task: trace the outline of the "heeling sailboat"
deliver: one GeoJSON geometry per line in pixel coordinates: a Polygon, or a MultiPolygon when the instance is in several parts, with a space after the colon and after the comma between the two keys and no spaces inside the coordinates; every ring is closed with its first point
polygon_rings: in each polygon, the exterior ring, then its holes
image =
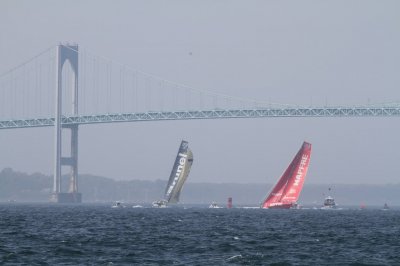
{"type": "Polygon", "coordinates": [[[285,209],[292,208],[297,206],[297,201],[300,195],[302,189],[309,165],[310,161],[311,151],[311,143],[304,142],[302,146],[286,170],[271,191],[267,196],[261,205],[261,208],[281,208],[285,209]]]}
{"type": "Polygon", "coordinates": [[[178,203],[183,186],[189,174],[193,161],[193,154],[189,147],[187,141],[182,141],[169,179],[165,192],[165,195],[164,199],[169,203],[178,203]]]}
{"type": "Polygon", "coordinates": [[[153,202],[153,207],[165,207],[169,203],[178,203],[183,186],[190,172],[191,167],[193,162],[193,154],[188,146],[188,142],[183,140],[179,148],[178,153],[173,166],[167,185],[165,190],[164,199],[159,201],[153,202]]]}

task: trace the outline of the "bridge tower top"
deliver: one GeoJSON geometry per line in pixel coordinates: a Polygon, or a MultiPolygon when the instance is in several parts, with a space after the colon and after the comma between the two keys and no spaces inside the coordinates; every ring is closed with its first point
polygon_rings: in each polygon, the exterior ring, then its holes
{"type": "MultiPolygon", "coordinates": [[[[60,84],[56,84],[61,88],[62,75],[62,71],[65,63],[67,61],[69,62],[73,71],[74,77],[75,82],[73,90],[72,107],[72,112],[74,115],[78,115],[78,90],[79,56],[79,48],[77,44],[71,44],[67,43],[65,44],[59,44],[57,47],[57,79],[60,84]]],[[[57,97],[57,101],[58,99],[60,97],[57,97]]]]}

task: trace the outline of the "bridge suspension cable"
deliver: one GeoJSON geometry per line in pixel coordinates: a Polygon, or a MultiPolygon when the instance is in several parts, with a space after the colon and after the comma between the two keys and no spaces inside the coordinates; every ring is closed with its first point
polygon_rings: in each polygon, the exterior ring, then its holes
{"type": "MultiPolygon", "coordinates": [[[[164,114],[170,112],[174,113],[181,111],[186,112],[204,110],[261,110],[265,109],[276,110],[287,110],[292,109],[305,110],[310,107],[305,106],[277,103],[233,96],[196,88],[166,79],[138,70],[95,53],[81,46],[77,50],[69,46],[64,46],[72,51],[79,54],[78,112],[80,116],[93,116],[105,114],[136,114],[157,113],[164,114]]],[[[54,46],[43,51],[36,56],[0,75],[0,121],[39,119],[42,118],[47,119],[54,116],[55,102],[56,72],[56,50],[54,46]]],[[[66,117],[73,117],[70,107],[73,100],[69,88],[73,87],[73,71],[68,61],[63,69],[62,76],[62,114],[66,117]]],[[[358,105],[358,107],[375,108],[391,108],[400,105],[395,102],[378,104],[358,105]]]]}
{"type": "Polygon", "coordinates": [[[35,117],[47,117],[53,112],[55,95],[54,91],[55,77],[54,71],[55,59],[55,47],[53,46],[41,52],[35,56],[4,73],[0,75],[0,100],[1,110],[0,117],[4,119],[35,117]]]}

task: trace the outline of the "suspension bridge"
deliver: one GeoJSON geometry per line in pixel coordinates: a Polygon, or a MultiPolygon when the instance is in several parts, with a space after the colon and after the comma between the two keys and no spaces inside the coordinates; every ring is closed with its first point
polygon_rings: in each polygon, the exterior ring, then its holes
{"type": "Polygon", "coordinates": [[[63,203],[81,202],[81,195],[78,191],[78,129],[80,125],[106,123],[175,120],[207,119],[289,117],[400,117],[400,105],[396,103],[372,104],[363,106],[307,107],[265,102],[211,92],[194,88],[171,81],[140,71],[98,55],[75,44],[59,44],[45,50],[29,60],[8,71],[0,76],[0,129],[11,129],[53,126],[55,135],[54,162],[54,180],[51,201],[63,203]],[[71,174],[69,190],[65,192],[61,191],[61,166],[70,167],[71,174]],[[62,157],[62,143],[61,139],[63,130],[70,130],[70,156],[62,157]]]}

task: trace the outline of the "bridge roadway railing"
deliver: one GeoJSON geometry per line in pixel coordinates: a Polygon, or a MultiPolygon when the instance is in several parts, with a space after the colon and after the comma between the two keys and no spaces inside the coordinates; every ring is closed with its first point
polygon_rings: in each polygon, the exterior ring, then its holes
{"type": "MultiPolygon", "coordinates": [[[[372,107],[312,107],[306,108],[302,107],[298,108],[267,108],[245,109],[225,109],[190,111],[156,111],[133,113],[108,114],[73,116],[63,116],[62,123],[64,126],[106,123],[125,122],[155,121],[170,120],[212,119],[235,118],[256,118],[279,117],[389,117],[400,116],[400,106],[385,107],[377,107],[372,107]]],[[[24,128],[35,127],[45,127],[54,125],[54,118],[40,118],[36,119],[29,119],[7,120],[0,121],[0,129],[24,128]]]]}

